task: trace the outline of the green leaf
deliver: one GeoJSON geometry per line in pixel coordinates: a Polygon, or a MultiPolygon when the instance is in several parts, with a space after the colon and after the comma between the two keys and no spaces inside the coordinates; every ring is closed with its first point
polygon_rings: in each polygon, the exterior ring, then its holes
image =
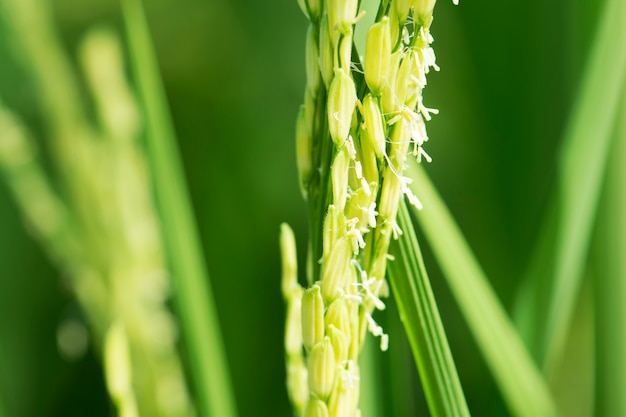
{"type": "Polygon", "coordinates": [[[426,174],[421,167],[413,163],[409,168],[409,176],[415,180],[411,185],[413,192],[418,195],[424,207],[423,211],[414,209],[416,217],[430,245],[456,300],[505,400],[512,415],[523,417],[552,416],[557,415],[555,406],[545,382],[489,283],[489,282],[451,215],[426,174]]]}
{"type": "Polygon", "coordinates": [[[398,216],[400,229],[404,232],[397,241],[392,242],[390,253],[395,257],[395,261],[388,263],[388,269],[392,288],[409,340],[424,389],[429,408],[433,416],[470,416],[469,412],[431,288],[410,217],[404,203],[400,207],[398,216]]]}
{"type": "Polygon", "coordinates": [[[216,311],[190,201],[187,191],[173,127],[168,109],[144,12],[140,0],[121,0],[130,47],[131,56],[140,99],[145,113],[148,150],[155,186],[155,191],[162,218],[163,232],[175,290],[175,298],[180,316],[186,346],[189,352],[191,373],[196,384],[196,396],[202,416],[232,417],[236,415],[235,403],[216,311]]]}
{"type": "Polygon", "coordinates": [[[545,223],[546,227],[540,242],[554,240],[553,257],[545,258],[545,250],[535,252],[546,260],[533,262],[544,268],[543,273],[535,271],[528,277],[522,309],[540,311],[529,324],[528,333],[538,338],[537,345],[537,357],[546,374],[550,374],[561,354],[581,284],[601,189],[610,142],[626,68],[626,27],[623,23],[626,18],[626,3],[622,0],[608,0],[598,26],[598,32],[593,45],[578,97],[571,114],[560,155],[558,185],[553,204],[555,210],[545,223]]]}
{"type": "Polygon", "coordinates": [[[598,231],[594,244],[595,304],[596,334],[596,416],[626,416],[626,397],[623,392],[626,385],[626,313],[626,258],[623,253],[626,246],[626,166],[626,83],[622,91],[622,106],[607,167],[607,176],[598,219],[598,231]]]}

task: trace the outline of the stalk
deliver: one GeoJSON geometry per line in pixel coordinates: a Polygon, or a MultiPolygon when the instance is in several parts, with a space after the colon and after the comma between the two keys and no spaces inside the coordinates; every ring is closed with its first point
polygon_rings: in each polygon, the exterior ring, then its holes
{"type": "Polygon", "coordinates": [[[324,1],[318,0],[300,0],[299,5],[310,21],[306,42],[306,65],[307,83],[302,107],[296,124],[296,141],[301,190],[309,209],[310,239],[306,289],[298,284],[295,263],[295,243],[288,227],[283,225],[281,237],[284,265],[282,291],[287,305],[286,347],[287,357],[288,392],[296,414],[308,417],[325,415],[347,417],[357,416],[360,385],[359,354],[368,331],[379,338],[382,351],[387,349],[389,337],[373,317],[374,310],[386,308],[382,299],[390,291],[385,277],[391,240],[402,232],[396,220],[400,201],[404,194],[413,205],[422,206],[407,185],[412,181],[403,174],[408,157],[431,159],[422,147],[428,139],[425,124],[437,110],[426,108],[422,100],[422,90],[426,84],[426,74],[432,69],[437,70],[430,32],[434,2],[381,1],[374,22],[367,32],[363,62],[354,44],[354,26],[359,17],[357,0],[324,1]]]}
{"type": "Polygon", "coordinates": [[[433,416],[469,416],[467,405],[433,294],[417,240],[406,205],[402,205],[398,218],[403,226],[404,233],[392,246],[392,253],[395,259],[390,265],[389,270],[392,287],[398,306],[418,368],[428,404],[433,416]]]}

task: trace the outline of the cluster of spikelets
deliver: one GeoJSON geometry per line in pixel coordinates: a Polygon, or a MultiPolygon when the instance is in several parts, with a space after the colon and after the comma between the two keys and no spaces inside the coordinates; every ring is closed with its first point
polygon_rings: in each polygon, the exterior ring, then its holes
{"type": "Polygon", "coordinates": [[[437,111],[424,107],[422,93],[430,67],[437,69],[429,32],[435,0],[382,0],[374,23],[368,31],[363,59],[359,58],[353,39],[354,26],[359,17],[357,0],[299,0],[300,6],[311,22],[306,39],[306,66],[307,82],[304,104],[298,117],[296,132],[298,165],[302,192],[309,205],[312,231],[307,274],[309,286],[306,290],[298,284],[294,238],[289,228],[283,224],[281,240],[283,256],[283,294],[287,302],[287,317],[285,341],[287,360],[288,392],[296,413],[305,417],[358,417],[359,379],[358,356],[367,330],[380,338],[381,349],[386,350],[389,338],[372,317],[372,311],[386,307],[380,298],[388,294],[385,273],[390,239],[402,233],[395,220],[402,195],[419,208],[420,202],[407,186],[411,180],[403,175],[408,157],[431,160],[422,147],[428,139],[424,123],[437,111]]]}
{"type": "MultiPolygon", "coordinates": [[[[0,176],[6,180],[30,230],[66,277],[68,286],[75,294],[89,323],[97,349],[102,352],[107,389],[121,416],[193,417],[196,413],[188,393],[181,359],[176,348],[177,324],[167,306],[169,286],[157,214],[151,196],[146,162],[139,142],[140,124],[138,108],[125,76],[122,49],[117,39],[110,31],[98,29],[89,32],[81,48],[80,59],[88,88],[93,95],[98,124],[90,122],[76,101],[77,92],[66,58],[59,47],[43,7],[23,0],[6,2],[6,10],[15,26],[17,42],[33,72],[45,103],[54,108],[48,111],[53,165],[59,175],[60,190],[54,187],[38,155],[36,142],[24,124],[0,102],[0,176]],[[32,26],[24,22],[41,22],[32,26]]],[[[59,345],[61,353],[74,358],[83,353],[76,320],[70,320],[59,327],[59,345]]]]}

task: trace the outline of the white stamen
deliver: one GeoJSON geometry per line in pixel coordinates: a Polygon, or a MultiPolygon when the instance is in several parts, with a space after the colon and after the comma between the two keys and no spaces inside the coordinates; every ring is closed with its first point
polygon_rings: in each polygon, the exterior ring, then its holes
{"type": "MultiPolygon", "coordinates": [[[[354,62],[351,62],[350,64],[350,68],[352,72],[356,72],[362,74],[365,72],[354,62]]],[[[363,62],[364,60],[363,54],[358,57],[360,58],[360,62],[363,62]]]]}
{"type": "Polygon", "coordinates": [[[380,347],[382,351],[386,351],[388,350],[389,342],[389,336],[386,334],[382,334],[384,335],[381,335],[380,347]]]}
{"type": "Polygon", "coordinates": [[[412,192],[408,187],[403,187],[403,191],[409,201],[409,203],[415,207],[419,210],[423,210],[423,206],[422,204],[419,200],[412,192]]]}
{"type": "Polygon", "coordinates": [[[428,163],[432,162],[432,159],[426,152],[422,147],[419,147],[418,162],[421,162],[421,158],[424,157],[424,158],[428,163]]]}
{"type": "Polygon", "coordinates": [[[396,241],[403,233],[396,221],[393,221],[391,225],[393,236],[393,237],[396,241]]]}
{"type": "Polygon", "coordinates": [[[388,348],[388,335],[384,333],[382,327],[377,324],[369,313],[366,313],[366,318],[368,322],[368,329],[373,335],[377,337],[381,337],[381,350],[386,351],[388,348]]]}
{"type": "Polygon", "coordinates": [[[406,26],[404,28],[403,26],[402,34],[403,42],[407,45],[410,43],[411,39],[411,37],[408,30],[406,26]]]}
{"type": "Polygon", "coordinates": [[[374,293],[371,288],[372,284],[373,284],[380,288],[382,281],[375,278],[371,278],[362,283],[362,287],[365,291],[367,299],[371,300],[376,308],[379,310],[383,310],[387,307],[382,300],[374,293]]]}
{"type": "Polygon", "coordinates": [[[355,217],[356,218],[349,219],[347,223],[348,227],[347,234],[351,239],[354,254],[358,254],[359,248],[365,248],[366,244],[363,238],[362,231],[357,228],[359,219],[355,217]]]}
{"type": "Polygon", "coordinates": [[[371,228],[375,228],[376,226],[376,217],[379,213],[375,210],[376,206],[376,202],[372,202],[368,208],[364,209],[367,213],[368,217],[368,223],[371,228]]]}
{"type": "Polygon", "coordinates": [[[387,307],[382,300],[376,295],[380,291],[380,287],[383,285],[383,281],[378,279],[374,277],[368,278],[366,271],[362,269],[356,260],[353,260],[353,264],[356,266],[360,273],[361,282],[353,284],[364,292],[364,298],[371,301],[378,310],[383,310],[387,307]],[[375,286],[374,290],[371,286],[375,286]]]}
{"type": "Polygon", "coordinates": [[[351,135],[350,134],[346,140],[346,146],[348,147],[348,151],[350,159],[355,160],[356,158],[356,151],[353,139],[351,135]]]}
{"type": "Polygon", "coordinates": [[[421,98],[421,96],[419,101],[418,99],[418,109],[419,111],[427,121],[429,121],[433,118],[431,118],[431,114],[437,114],[439,113],[438,109],[430,108],[425,107],[422,102],[421,98]]]}
{"type": "Polygon", "coordinates": [[[366,195],[369,196],[371,196],[371,189],[369,185],[369,184],[365,178],[361,178],[361,185],[364,190],[366,195]]]}
{"type": "Polygon", "coordinates": [[[341,297],[349,301],[353,301],[357,303],[358,304],[363,304],[363,297],[357,294],[350,294],[346,293],[343,289],[339,288],[339,293],[341,297]]]}
{"type": "Polygon", "coordinates": [[[342,362],[341,380],[343,384],[343,387],[349,389],[353,389],[360,378],[354,371],[354,361],[348,360],[343,363],[342,362]]]}
{"type": "Polygon", "coordinates": [[[356,175],[358,179],[363,179],[362,170],[362,166],[360,162],[361,161],[355,161],[355,167],[356,175]]]}

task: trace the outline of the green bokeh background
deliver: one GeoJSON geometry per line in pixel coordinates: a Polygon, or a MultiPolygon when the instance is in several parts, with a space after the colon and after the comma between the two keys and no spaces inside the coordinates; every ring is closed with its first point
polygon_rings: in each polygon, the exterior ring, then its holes
{"type": "MultiPolygon", "coordinates": [[[[146,5],[212,281],[241,416],[287,416],[291,414],[285,391],[282,340],[284,308],[280,293],[279,223],[285,221],[295,227],[300,249],[306,243],[306,209],[298,189],[293,136],[295,118],[304,90],[304,39],[307,23],[294,0],[264,2],[240,0],[147,0],[146,5]]],[[[459,7],[443,0],[437,4],[432,31],[440,72],[430,74],[424,101],[441,112],[429,125],[428,151],[434,160],[427,169],[462,228],[503,303],[510,308],[533,245],[555,175],[556,154],[594,30],[600,2],[592,0],[532,0],[521,2],[464,0],[459,7]]],[[[99,363],[91,350],[80,360],[68,362],[59,355],[56,345],[56,329],[65,318],[81,316],[78,307],[62,283],[63,272],[54,269],[22,225],[19,214],[4,183],[0,182],[0,398],[8,416],[108,416],[114,411],[106,395],[99,363]]],[[[484,364],[427,248],[426,261],[470,409],[475,416],[498,416],[507,414],[484,364]]],[[[44,138],[33,82],[26,76],[0,14],[0,97],[44,138]]],[[[122,32],[120,11],[116,0],[51,0],[65,44],[75,60],[78,41],[93,24],[107,24],[122,32]]],[[[391,334],[391,344],[404,345],[402,334],[391,334]]],[[[424,410],[423,400],[415,393],[416,408],[424,410]]],[[[416,388],[406,387],[410,397],[416,388]]]]}

